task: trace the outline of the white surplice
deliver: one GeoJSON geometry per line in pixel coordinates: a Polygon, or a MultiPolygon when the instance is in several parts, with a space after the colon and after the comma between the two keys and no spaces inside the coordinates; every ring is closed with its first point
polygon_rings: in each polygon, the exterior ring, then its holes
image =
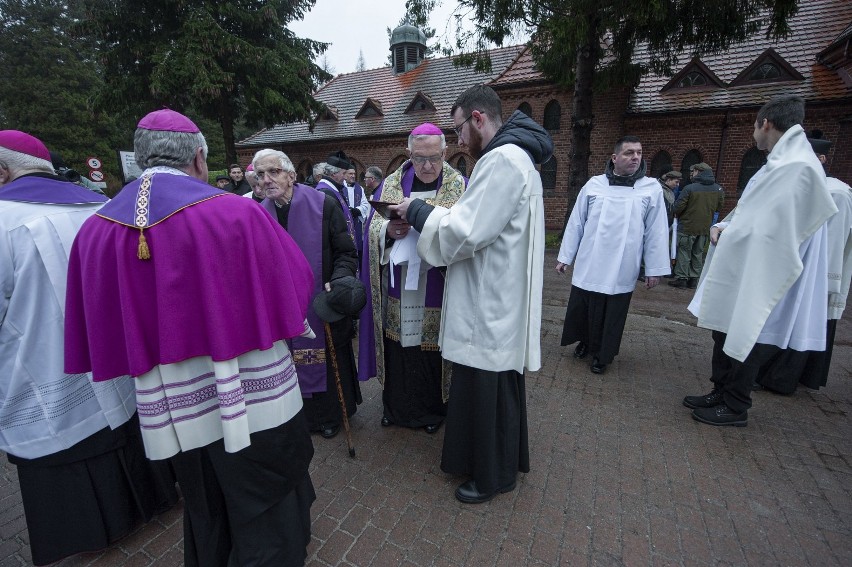
{"type": "Polygon", "coordinates": [[[827,190],[824,172],[811,147],[801,126],[796,125],[785,131],[770,153],[767,162],[748,184],[735,210],[719,226],[725,228],[717,245],[711,247],[696,294],[688,308],[698,318],[698,326],[726,333],[724,353],[743,362],[756,343],[769,344],[797,350],[824,350],[827,285],[827,252],[825,223],[837,210],[827,190]]]}
{"type": "Polygon", "coordinates": [[[541,179],[529,155],[517,145],[506,144],[487,152],[476,164],[465,192],[451,209],[436,207],[424,225],[418,244],[418,253],[432,266],[447,266],[439,344],[443,358],[459,364],[493,372],[535,370],[541,367],[540,344],[541,304],[544,250],[544,217],[541,179]]]}
{"type": "Polygon", "coordinates": [[[557,260],[564,264],[575,264],[571,284],[585,290],[611,295],[632,292],[635,287],[641,263],[644,258],[646,276],[662,276],[670,273],[668,225],[663,193],[658,182],[649,177],[639,178],[633,187],[610,186],[606,175],[598,175],[590,179],[580,191],[574,208],[567,224],[557,260]]]}

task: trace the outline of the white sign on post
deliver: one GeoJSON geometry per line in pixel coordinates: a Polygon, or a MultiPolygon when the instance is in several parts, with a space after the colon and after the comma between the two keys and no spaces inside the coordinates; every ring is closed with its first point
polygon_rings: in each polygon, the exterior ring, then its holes
{"type": "Polygon", "coordinates": [[[124,183],[126,183],[133,179],[139,178],[142,174],[142,169],[136,164],[134,151],[119,151],[118,153],[120,166],[122,170],[124,183]]]}

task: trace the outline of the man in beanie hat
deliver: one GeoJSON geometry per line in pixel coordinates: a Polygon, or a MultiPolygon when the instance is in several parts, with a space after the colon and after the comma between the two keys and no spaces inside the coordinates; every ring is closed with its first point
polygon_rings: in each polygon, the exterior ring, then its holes
{"type": "Polygon", "coordinates": [[[676,199],[675,198],[675,191],[679,186],[682,175],[679,171],[669,171],[661,176],[658,180],[663,191],[664,200],[667,214],[668,225],[671,228],[673,220],[672,208],[676,199]]]}
{"type": "Polygon", "coordinates": [[[55,174],[47,148],[37,139],[21,131],[5,130],[0,131],[0,287],[0,414],[0,448],[17,468],[34,565],[50,564],[72,554],[100,550],[130,531],[141,518],[147,520],[178,499],[172,485],[161,497],[156,491],[155,469],[145,459],[137,420],[132,379],[124,375],[109,385],[92,383],[90,373],[65,373],[63,360],[65,295],[69,248],[81,225],[105,203],[107,199],[55,174]]]}
{"type": "Polygon", "coordinates": [[[708,246],[710,226],[716,221],[724,203],[724,191],[715,179],[712,169],[708,164],[701,162],[690,167],[691,182],[680,193],[671,210],[677,219],[677,252],[674,273],[675,279],[667,284],[673,287],[695,289],[704,264],[705,252],[708,246]]]}
{"type": "MultiPolygon", "coordinates": [[[[357,254],[342,212],[337,200],[308,186],[295,183],[296,173],[292,163],[284,153],[276,150],[266,149],[256,152],[252,164],[267,198],[260,204],[293,238],[307,259],[314,277],[313,295],[320,295],[328,284],[333,290],[338,280],[355,277],[357,269],[357,254]]],[[[334,346],[347,414],[353,416],[362,400],[356,372],[352,342],[355,333],[352,316],[344,317],[330,324],[331,336],[327,336],[323,321],[311,307],[306,316],[317,336],[306,338],[293,338],[291,344],[309,429],[325,438],[333,438],[339,431],[344,418],[338,398],[333,364],[329,357],[334,346]]]]}
{"type": "Polygon", "coordinates": [[[222,190],[228,190],[230,183],[230,177],[227,175],[221,174],[216,177],[216,187],[222,190]]]}
{"type": "Polygon", "coordinates": [[[196,125],[183,115],[167,109],[152,112],[139,121],[134,140],[135,157],[144,173],[83,225],[71,252],[67,298],[66,371],[91,372],[97,383],[133,375],[146,453],[150,459],[170,459],[185,498],[184,557],[186,566],[293,565],[303,562],[310,537],[310,505],[316,496],[307,470],[314,451],[302,412],[301,397],[287,340],[310,332],[305,320],[313,283],[309,265],[290,236],[265,211],[248,200],[207,185],[207,143],[196,125]],[[245,294],[247,288],[266,295],[245,294]]]}
{"type": "Polygon", "coordinates": [[[827,189],[823,168],[811,148],[801,124],[804,118],[804,100],[796,95],[781,95],[770,100],[758,112],[753,135],[757,148],[769,152],[767,163],[749,180],[734,211],[710,229],[711,246],[695,296],[687,309],[698,318],[698,326],[712,330],[714,345],[711,362],[713,390],[708,394],[684,397],[683,405],[692,409],[692,417],[699,422],[719,426],[746,426],[751,405],[751,389],[759,371],[780,349],[823,350],[825,346],[827,310],[826,221],[838,211],[827,189]]]}
{"type": "Polygon", "coordinates": [[[330,155],[325,163],[322,179],[317,183],[316,188],[335,198],[343,209],[349,232],[355,244],[360,259],[363,245],[363,224],[370,209],[369,203],[360,185],[355,184],[347,185],[346,181],[347,171],[352,170],[354,183],[354,169],[347,156],[342,150],[330,155]]]}
{"type": "MultiPolygon", "coordinates": [[[[445,419],[451,366],[443,361],[438,344],[444,288],[444,275],[439,269],[422,262],[415,249],[420,234],[402,219],[386,219],[374,212],[369,221],[366,237],[367,244],[362,263],[361,276],[368,290],[368,308],[362,318],[362,331],[359,337],[359,374],[363,380],[376,376],[383,386],[383,426],[394,424],[407,427],[422,427],[429,433],[435,433],[445,419]]],[[[408,139],[409,160],[388,176],[374,200],[401,202],[406,196],[451,209],[467,187],[465,178],[445,161],[446,140],[442,130],[430,123],[424,123],[413,130],[408,139]]]]}
{"type": "MultiPolygon", "coordinates": [[[[852,188],[835,177],[826,177],[827,189],[839,211],[826,222],[828,243],[828,315],[825,350],[813,350],[801,351],[787,348],[761,369],[757,384],[773,391],[784,394],[792,394],[800,384],[812,389],[818,389],[827,384],[837,323],[844,311],[852,277],[852,188]]],[[[817,157],[824,167],[832,143],[823,138],[820,130],[814,130],[808,140],[817,157]]]]}

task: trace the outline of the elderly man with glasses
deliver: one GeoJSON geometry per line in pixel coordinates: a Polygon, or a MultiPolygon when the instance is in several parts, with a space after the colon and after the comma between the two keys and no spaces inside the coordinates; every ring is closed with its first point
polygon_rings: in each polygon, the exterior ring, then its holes
{"type": "MultiPolygon", "coordinates": [[[[359,343],[359,373],[362,378],[377,377],[383,386],[383,426],[395,425],[423,429],[435,434],[445,418],[449,371],[439,352],[438,339],[443,298],[443,273],[419,259],[416,249],[419,233],[401,218],[388,219],[374,212],[365,234],[365,247],[361,273],[368,288],[368,307],[364,312],[359,343]]],[[[409,160],[387,177],[372,199],[397,203],[408,197],[448,208],[453,206],[465,190],[466,179],[445,161],[446,140],[442,130],[426,122],[414,129],[408,139],[409,160]]]]}
{"type": "MultiPolygon", "coordinates": [[[[346,277],[354,279],[357,268],[357,252],[348,231],[343,212],[336,199],[309,186],[295,183],[296,175],[292,161],[282,152],[270,149],[258,151],[253,160],[256,175],[264,189],[266,198],[261,204],[293,238],[310,264],[314,278],[314,297],[327,285],[333,288],[336,281],[346,277]]],[[[291,344],[309,429],[325,438],[332,438],[337,435],[343,422],[343,415],[337,394],[331,346],[335,355],[348,417],[354,415],[361,400],[352,344],[355,329],[350,315],[328,324],[331,336],[326,335],[326,326],[311,306],[307,317],[316,337],[299,337],[292,339],[291,344]]]]}

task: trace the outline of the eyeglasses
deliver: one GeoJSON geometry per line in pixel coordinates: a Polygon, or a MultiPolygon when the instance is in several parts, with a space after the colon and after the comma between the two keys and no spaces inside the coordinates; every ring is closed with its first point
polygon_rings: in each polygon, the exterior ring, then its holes
{"type": "Polygon", "coordinates": [[[441,154],[431,156],[412,156],[411,159],[416,165],[424,165],[427,161],[434,165],[440,164],[443,160],[443,155],[441,154]]]}
{"type": "Polygon", "coordinates": [[[461,136],[461,132],[464,125],[469,121],[470,121],[473,116],[472,112],[461,124],[453,128],[457,136],[461,136]]]}
{"type": "Polygon", "coordinates": [[[363,178],[365,181],[370,180],[375,180],[376,178],[372,176],[364,176],[363,178]]]}
{"type": "Polygon", "coordinates": [[[255,170],[254,173],[258,180],[263,180],[267,176],[274,178],[279,176],[284,170],[280,168],[275,168],[277,169],[272,169],[267,171],[255,170]]]}

